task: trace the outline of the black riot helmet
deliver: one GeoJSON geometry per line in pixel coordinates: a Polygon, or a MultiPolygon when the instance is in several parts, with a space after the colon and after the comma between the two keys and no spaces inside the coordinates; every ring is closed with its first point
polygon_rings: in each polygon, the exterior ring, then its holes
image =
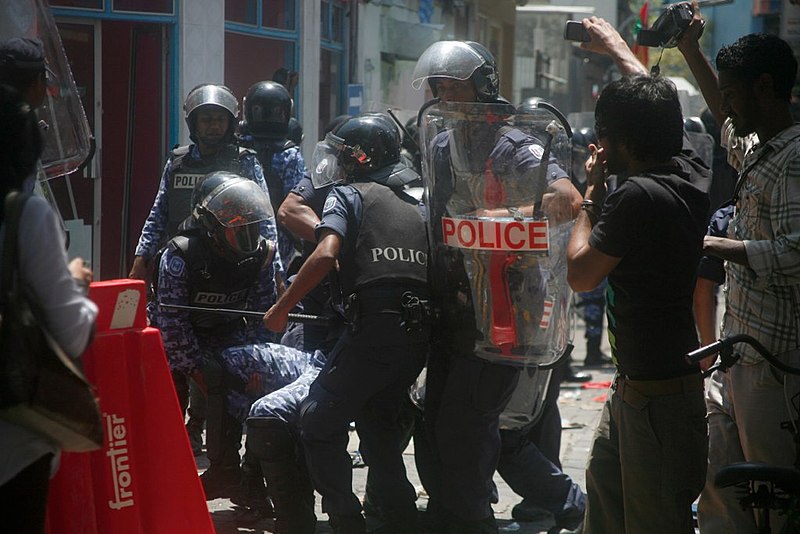
{"type": "Polygon", "coordinates": [[[195,130],[195,123],[198,111],[202,108],[213,107],[227,111],[229,115],[228,128],[225,141],[230,142],[233,138],[236,122],[239,112],[238,101],[232,91],[224,85],[206,84],[201,84],[189,91],[184,103],[185,120],[188,127],[191,140],[196,143],[195,130]]]}
{"type": "Polygon", "coordinates": [[[241,133],[251,135],[256,138],[279,139],[285,139],[288,132],[288,127],[292,112],[293,102],[289,93],[283,85],[273,81],[260,81],[251,86],[248,90],[243,100],[243,120],[240,126],[241,133]]]}
{"type": "Polygon", "coordinates": [[[397,127],[387,116],[377,113],[366,113],[346,120],[326,135],[325,139],[317,144],[312,160],[312,180],[316,188],[346,181],[374,181],[392,187],[399,187],[417,179],[419,175],[402,162],[400,156],[401,140],[397,127]]]}
{"type": "Polygon", "coordinates": [[[192,214],[194,226],[205,230],[215,243],[223,256],[232,261],[240,261],[256,254],[264,244],[259,227],[261,222],[273,217],[273,213],[268,196],[254,182],[235,174],[223,171],[217,171],[207,175],[195,185],[192,198],[193,207],[192,214]]]}
{"type": "Polygon", "coordinates": [[[579,147],[588,148],[588,144],[593,144],[597,145],[598,141],[594,129],[589,127],[583,127],[573,132],[573,136],[572,141],[574,147],[579,147]]]}
{"type": "Polygon", "coordinates": [[[437,97],[437,79],[446,78],[461,80],[471,80],[479,102],[495,102],[499,95],[499,76],[496,62],[492,54],[482,44],[472,41],[440,41],[434,43],[425,50],[417,62],[412,78],[412,86],[418,89],[424,80],[428,81],[434,96],[437,97]]]}

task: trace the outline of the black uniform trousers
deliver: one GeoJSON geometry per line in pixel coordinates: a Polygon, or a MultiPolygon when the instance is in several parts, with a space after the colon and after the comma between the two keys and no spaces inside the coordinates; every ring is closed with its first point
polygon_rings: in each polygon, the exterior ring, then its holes
{"type": "Polygon", "coordinates": [[[424,366],[428,344],[429,327],[409,334],[402,325],[400,312],[361,313],[357,331],[348,330],[330,353],[326,364],[313,384],[301,408],[301,435],[309,469],[315,489],[321,494],[323,511],[331,515],[344,516],[360,514],[362,507],[352,490],[352,462],[347,450],[349,421],[355,421],[363,449],[369,451],[369,466],[377,495],[385,501],[377,504],[415,513],[416,490],[407,479],[402,455],[405,430],[399,421],[408,390],[424,366]]]}
{"type": "Polygon", "coordinates": [[[497,489],[492,479],[499,462],[501,447],[499,416],[509,401],[519,379],[519,369],[511,366],[492,363],[473,354],[453,353],[452,347],[438,343],[433,346],[428,368],[425,408],[425,419],[438,461],[438,475],[429,491],[433,490],[432,499],[438,500],[449,513],[462,520],[473,521],[485,519],[492,515],[491,504],[498,501],[497,489]]]}

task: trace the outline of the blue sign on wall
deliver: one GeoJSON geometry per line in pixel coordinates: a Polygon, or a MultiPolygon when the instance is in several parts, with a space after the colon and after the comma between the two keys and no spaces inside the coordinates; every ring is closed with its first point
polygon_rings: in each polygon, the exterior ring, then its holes
{"type": "Polygon", "coordinates": [[[362,108],[364,88],[362,84],[348,84],[347,93],[348,99],[347,114],[352,115],[356,115],[360,113],[362,108]]]}

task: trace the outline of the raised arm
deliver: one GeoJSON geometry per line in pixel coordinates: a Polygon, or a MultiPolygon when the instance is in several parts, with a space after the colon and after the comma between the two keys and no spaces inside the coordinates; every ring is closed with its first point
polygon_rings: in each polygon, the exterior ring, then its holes
{"type": "Polygon", "coordinates": [[[677,47],[684,57],[699,86],[708,107],[720,125],[724,122],[726,117],[721,108],[721,95],[719,89],[717,75],[709,61],[702,52],[699,45],[699,39],[702,33],[705,23],[696,0],[692,1],[694,16],[689,26],[678,42],[677,47]]]}
{"type": "Polygon", "coordinates": [[[582,20],[582,22],[592,40],[580,45],[584,49],[609,56],[614,60],[619,70],[624,75],[635,74],[648,75],[648,70],[639,60],[616,29],[604,19],[595,16],[582,20]]]}

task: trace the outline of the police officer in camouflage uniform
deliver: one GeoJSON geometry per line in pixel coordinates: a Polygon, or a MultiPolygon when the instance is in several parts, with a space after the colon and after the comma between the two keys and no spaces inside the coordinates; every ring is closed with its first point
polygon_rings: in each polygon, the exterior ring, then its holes
{"type": "MultiPolygon", "coordinates": [[[[192,144],[174,148],[166,162],[154,203],[143,227],[135,253],[135,259],[128,277],[149,280],[154,267],[153,258],[166,242],[176,234],[181,223],[190,216],[190,198],[195,184],[202,176],[214,171],[229,171],[254,181],[266,192],[266,185],[261,167],[253,151],[239,148],[234,144],[234,131],[239,108],[237,99],[228,88],[220,85],[204,84],[196,87],[189,92],[184,103],[184,113],[192,144]]],[[[192,383],[190,415],[187,428],[194,453],[200,454],[202,443],[202,430],[205,419],[205,405],[203,396],[192,383]]]]}
{"type": "Polygon", "coordinates": [[[196,87],[189,92],[184,103],[185,118],[192,144],[173,148],[167,160],[153,205],[143,227],[135,253],[135,259],[129,277],[148,280],[154,266],[152,260],[167,241],[176,234],[180,225],[191,214],[190,200],[194,186],[201,177],[215,171],[228,171],[253,181],[266,193],[267,188],[261,166],[252,150],[238,148],[234,143],[234,134],[239,108],[237,99],[227,87],[221,85],[205,84],[196,87]]]}
{"type": "Polygon", "coordinates": [[[315,529],[314,492],[306,464],[299,429],[301,406],[307,397],[311,384],[315,381],[326,361],[324,353],[318,350],[312,355],[288,349],[307,356],[307,365],[298,379],[292,383],[259,399],[252,405],[247,421],[246,462],[256,461],[267,486],[269,495],[274,508],[275,534],[313,534],[315,529]]]}
{"type": "Polygon", "coordinates": [[[208,397],[207,451],[211,466],[201,477],[208,500],[225,495],[240,482],[239,451],[241,443],[241,426],[236,417],[244,408],[229,403],[229,393],[235,401],[238,397],[230,391],[243,392],[250,378],[263,389],[276,389],[293,381],[302,371],[293,359],[280,352],[273,352],[270,372],[247,378],[248,374],[234,373],[232,362],[248,363],[241,355],[248,352],[247,348],[224,352],[231,347],[268,342],[269,334],[258,321],[247,322],[242,316],[164,307],[170,305],[243,310],[265,310],[276,300],[275,276],[280,267],[275,245],[277,237],[268,196],[253,182],[228,172],[215,172],[206,176],[195,188],[191,227],[175,236],[163,250],[159,262],[158,275],[154,282],[156,300],[150,307],[152,324],[160,329],[182,407],[187,405],[189,376],[197,383],[208,397]]]}
{"type": "Polygon", "coordinates": [[[415,490],[407,480],[400,446],[403,430],[396,422],[409,388],[424,365],[429,329],[426,313],[427,286],[426,281],[427,246],[423,218],[416,200],[402,189],[419,177],[400,160],[400,136],[389,118],[370,113],[346,121],[316,146],[312,175],[318,184],[346,179],[349,184],[334,188],[325,203],[321,224],[317,227],[318,245],[284,295],[264,317],[265,326],[276,332],[285,329],[287,312],[338,263],[350,326],[334,348],[302,404],[300,422],[301,436],[314,487],[323,497],[323,510],[329,514],[335,533],[362,533],[366,530],[361,504],[352,491],[352,464],[346,450],[349,422],[355,419],[361,441],[370,453],[368,464],[375,475],[376,491],[385,502],[378,503],[395,532],[414,532],[416,520],[415,490]]]}
{"type": "MultiPolygon", "coordinates": [[[[296,143],[287,138],[293,105],[292,97],[282,84],[272,81],[262,81],[250,86],[243,100],[243,120],[240,125],[241,144],[255,150],[263,169],[272,205],[275,210],[279,208],[288,194],[302,178],[305,172],[305,165],[299,148],[296,143]]],[[[287,268],[295,254],[295,237],[279,223],[278,230],[280,254],[287,268]]]]}

